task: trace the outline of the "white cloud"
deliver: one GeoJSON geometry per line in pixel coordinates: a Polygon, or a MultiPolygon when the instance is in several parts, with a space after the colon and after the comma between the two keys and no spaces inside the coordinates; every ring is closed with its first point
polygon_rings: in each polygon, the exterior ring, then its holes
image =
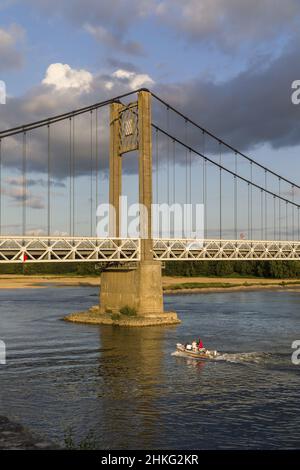
{"type": "Polygon", "coordinates": [[[41,84],[53,86],[58,91],[71,89],[76,90],[81,93],[90,91],[93,79],[93,75],[89,72],[83,69],[77,70],[78,69],[73,69],[67,64],[58,63],[54,63],[49,66],[46,72],[46,75],[41,84]]]}
{"type": "Polygon", "coordinates": [[[134,90],[145,86],[145,87],[154,85],[154,80],[147,74],[141,74],[121,69],[119,69],[113,73],[112,77],[116,79],[127,83],[130,89],[134,90]]]}
{"type": "MultiPolygon", "coordinates": [[[[84,70],[87,74],[88,79],[83,84],[87,86],[87,92],[81,93],[82,88],[75,88],[71,86],[82,84],[82,75],[74,84],[74,68],[67,64],[51,64],[42,83],[28,91],[24,96],[10,98],[6,106],[5,114],[0,116],[0,129],[6,129],[79,108],[98,102],[103,101],[141,87],[153,86],[154,81],[149,74],[126,70],[126,67],[117,66],[112,74],[100,71],[96,75],[84,70]],[[65,72],[71,72],[72,79],[66,81],[65,72]]],[[[68,176],[69,122],[67,121],[51,128],[51,161],[53,181],[59,181],[68,176]]],[[[76,139],[76,176],[90,174],[90,161],[87,157],[87,151],[90,147],[90,113],[77,116],[75,125],[76,139]]],[[[33,173],[44,174],[46,168],[47,144],[47,129],[42,129],[30,134],[30,157],[28,157],[28,171],[33,173]]],[[[22,139],[16,136],[6,140],[5,149],[5,157],[2,164],[9,168],[21,170],[20,164],[22,152],[22,139]]],[[[109,134],[106,119],[109,108],[105,108],[101,113],[102,119],[99,118],[99,136],[101,133],[101,147],[103,155],[107,155],[109,147],[109,134]]],[[[17,188],[20,182],[15,177],[7,181],[11,188],[17,188]]],[[[43,186],[43,182],[38,179],[34,182],[29,179],[26,186],[43,186]]],[[[106,172],[106,157],[104,157],[103,166],[106,172]]],[[[52,185],[58,186],[57,182],[52,185]]],[[[77,80],[79,75],[75,74],[77,80]]]]}

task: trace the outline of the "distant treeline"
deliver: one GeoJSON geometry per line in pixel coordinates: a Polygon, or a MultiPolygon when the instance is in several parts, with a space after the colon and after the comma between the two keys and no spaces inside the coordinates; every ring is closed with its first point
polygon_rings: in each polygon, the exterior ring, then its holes
{"type": "MultiPolygon", "coordinates": [[[[282,261],[199,261],[191,262],[170,261],[165,263],[164,275],[175,276],[204,276],[233,277],[238,276],[251,277],[278,278],[300,278],[300,261],[282,261]]],[[[36,274],[69,275],[77,275],[100,276],[101,269],[95,269],[95,262],[61,263],[11,264],[6,264],[0,265],[0,274],[19,274],[32,275],[36,274]]]]}
{"type": "Polygon", "coordinates": [[[181,262],[173,261],[167,262],[164,272],[165,275],[176,276],[204,276],[233,277],[238,276],[251,277],[278,278],[296,278],[300,277],[300,261],[275,261],[211,261],[181,262]]]}
{"type": "Polygon", "coordinates": [[[67,263],[61,262],[57,263],[36,263],[4,264],[0,264],[0,274],[16,274],[33,275],[37,274],[46,275],[48,274],[53,275],[85,275],[94,276],[100,275],[100,271],[95,269],[95,263],[86,262],[82,263],[82,262],[67,263]]]}

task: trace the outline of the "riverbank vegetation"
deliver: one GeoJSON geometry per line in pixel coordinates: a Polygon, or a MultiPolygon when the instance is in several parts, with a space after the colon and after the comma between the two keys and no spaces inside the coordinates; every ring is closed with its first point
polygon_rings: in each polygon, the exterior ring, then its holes
{"type": "MultiPolygon", "coordinates": [[[[281,279],[296,278],[300,278],[300,261],[272,261],[205,261],[192,261],[186,262],[182,261],[170,261],[165,263],[165,267],[162,274],[168,276],[193,277],[222,277],[226,278],[230,277],[265,278],[281,279]]],[[[101,270],[101,265],[95,266],[95,262],[82,262],[66,263],[60,262],[58,263],[36,263],[4,264],[0,265],[0,274],[33,275],[41,275],[94,276],[99,277],[101,270]]]]}
{"type": "Polygon", "coordinates": [[[171,261],[166,263],[164,274],[170,276],[193,277],[197,276],[214,277],[247,277],[272,278],[276,279],[289,278],[296,278],[300,277],[300,261],[280,261],[227,261],[200,261],[185,262],[171,261]]]}
{"type": "Polygon", "coordinates": [[[223,282],[186,282],[169,285],[164,285],[163,288],[164,292],[168,293],[172,292],[189,290],[193,290],[197,291],[203,289],[205,290],[210,289],[225,289],[248,288],[255,288],[255,289],[263,287],[273,288],[280,287],[291,287],[300,285],[300,280],[298,281],[279,281],[278,283],[262,282],[248,282],[250,281],[242,282],[233,282],[229,283],[223,282]]]}

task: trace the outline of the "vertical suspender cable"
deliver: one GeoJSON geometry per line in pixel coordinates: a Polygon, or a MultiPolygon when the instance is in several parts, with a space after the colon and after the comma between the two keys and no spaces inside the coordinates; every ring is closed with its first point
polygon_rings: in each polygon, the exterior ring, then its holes
{"type": "MultiPolygon", "coordinates": [[[[296,206],[292,205],[292,239],[294,239],[294,235],[295,221],[294,209],[295,207],[296,206]]],[[[292,201],[294,204],[294,197],[295,193],[294,189],[295,191],[294,185],[292,185],[292,201]]]]}
{"type": "Polygon", "coordinates": [[[250,183],[247,183],[247,213],[248,219],[247,226],[248,224],[247,235],[248,233],[247,238],[250,239],[251,239],[250,226],[250,183]]]}
{"type": "Polygon", "coordinates": [[[72,122],[73,126],[72,133],[72,189],[73,187],[72,194],[72,237],[76,236],[75,235],[75,116],[73,116],[73,120],[72,122]]]}
{"type": "MultiPolygon", "coordinates": [[[[251,183],[250,188],[250,235],[251,241],[253,238],[253,188],[251,183]]],[[[253,176],[253,171],[252,162],[250,162],[250,180],[252,184],[253,176]]]]}
{"type": "MultiPolygon", "coordinates": [[[[206,240],[207,236],[207,197],[206,176],[206,158],[204,158],[203,161],[203,195],[204,215],[204,237],[206,240]]],[[[205,157],[205,150],[206,152],[205,143],[205,133],[203,130],[203,154],[205,157]]]]}
{"type": "Polygon", "coordinates": [[[173,140],[173,204],[175,204],[176,198],[176,147],[175,140],[173,140]]]}
{"type": "MultiPolygon", "coordinates": [[[[172,162],[173,168],[173,187],[172,185],[173,190],[172,203],[175,204],[176,196],[176,180],[175,175],[176,177],[175,171],[176,173],[175,166],[176,162],[175,145],[175,141],[173,138],[173,146],[172,144],[173,150],[173,164],[172,162]]],[[[176,221],[175,218],[175,214],[174,212],[173,226],[172,235],[173,239],[175,236],[175,225],[176,221]]]]}
{"type": "Polygon", "coordinates": [[[274,240],[276,240],[276,198],[274,194],[273,199],[273,204],[274,220],[274,240]]]}
{"type": "Polygon", "coordinates": [[[0,138],[0,235],[2,235],[2,141],[0,138]]]}
{"type": "Polygon", "coordinates": [[[186,188],[185,203],[189,202],[188,201],[188,156],[187,139],[187,120],[185,120],[185,143],[186,147],[185,156],[185,172],[186,184],[186,188]]]}
{"type": "Polygon", "coordinates": [[[237,154],[235,151],[235,167],[234,186],[234,235],[235,239],[237,239],[237,199],[237,176],[236,178],[237,172],[237,154]]]}
{"type": "Polygon", "coordinates": [[[92,238],[93,234],[93,112],[91,109],[90,114],[90,235],[92,238]]]}
{"type": "MultiPolygon", "coordinates": [[[[169,207],[170,205],[170,140],[168,136],[167,138],[167,200],[169,207]]],[[[170,133],[170,124],[169,107],[167,107],[167,116],[166,114],[167,122],[167,131],[169,135],[170,133]]]]}
{"type": "Polygon", "coordinates": [[[286,201],[286,240],[288,240],[288,204],[286,201]]]}
{"type": "MultiPolygon", "coordinates": [[[[175,204],[176,200],[176,167],[175,169],[176,163],[176,155],[175,140],[173,140],[173,204],[175,204]]],[[[175,237],[175,226],[176,222],[175,217],[175,213],[174,213],[173,232],[173,237],[175,237]]]]}
{"type": "MultiPolygon", "coordinates": [[[[267,193],[265,190],[265,240],[267,240],[267,226],[268,220],[267,203],[267,193]]],[[[265,169],[265,188],[267,191],[267,172],[265,169]]]]}
{"type": "Polygon", "coordinates": [[[50,124],[48,124],[47,127],[47,135],[48,133],[47,140],[48,140],[47,145],[47,197],[47,233],[50,237],[51,227],[51,190],[50,192],[51,180],[50,176],[51,172],[51,164],[50,159],[51,145],[51,141],[50,124]]]}
{"type": "MultiPolygon", "coordinates": [[[[185,181],[185,204],[189,203],[188,202],[188,149],[187,128],[188,122],[185,118],[185,181]]],[[[184,211],[184,218],[185,231],[186,233],[187,224],[188,226],[187,221],[188,214],[187,216],[187,211],[184,211]]]]}
{"type": "MultiPolygon", "coordinates": [[[[157,206],[156,209],[158,208],[159,198],[159,167],[158,148],[158,129],[156,129],[155,132],[155,156],[156,182],[156,202],[157,206]]],[[[156,230],[157,236],[158,238],[160,235],[160,227],[159,212],[157,209],[157,226],[156,230]]]]}
{"type": "Polygon", "coordinates": [[[263,240],[264,236],[264,219],[263,204],[264,206],[263,201],[263,190],[262,188],[260,192],[261,196],[261,240],[263,240]]]}
{"type": "Polygon", "coordinates": [[[220,241],[222,238],[222,167],[221,169],[222,161],[222,157],[221,142],[219,142],[219,162],[220,166],[219,173],[219,235],[220,241]]]}
{"type": "Polygon", "coordinates": [[[206,239],[208,235],[208,220],[207,218],[208,214],[208,210],[207,206],[208,206],[207,187],[207,161],[205,157],[204,162],[204,238],[206,239]]]}
{"type": "Polygon", "coordinates": [[[189,151],[189,204],[192,204],[192,153],[190,148],[189,151]]]}
{"type": "Polygon", "coordinates": [[[72,230],[72,117],[70,117],[69,120],[69,236],[71,236],[72,230]]]}
{"type": "Polygon", "coordinates": [[[95,151],[96,157],[95,166],[95,170],[96,176],[95,174],[96,182],[96,186],[95,190],[96,194],[96,199],[95,203],[96,207],[96,212],[98,207],[99,201],[99,180],[98,182],[99,176],[99,146],[98,127],[98,109],[95,110],[96,116],[96,122],[95,127],[96,125],[95,134],[95,151]]]}
{"type": "Polygon", "coordinates": [[[281,192],[281,180],[279,177],[279,203],[278,214],[279,222],[278,220],[279,232],[279,240],[281,240],[281,198],[280,200],[281,192]]]}
{"type": "Polygon", "coordinates": [[[22,219],[22,235],[26,236],[26,207],[27,201],[26,186],[26,166],[27,154],[26,156],[27,150],[27,136],[25,131],[23,134],[23,145],[22,166],[23,182],[22,197],[23,205],[22,212],[23,210],[22,219]]]}

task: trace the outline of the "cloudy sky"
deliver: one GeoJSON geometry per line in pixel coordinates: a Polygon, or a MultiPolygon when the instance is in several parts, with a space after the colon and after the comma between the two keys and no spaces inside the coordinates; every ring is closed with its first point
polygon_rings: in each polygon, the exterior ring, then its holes
{"type": "MultiPolygon", "coordinates": [[[[7,105],[0,105],[0,130],[99,101],[142,86],[147,86],[221,138],[287,177],[297,182],[300,168],[300,107],[291,103],[291,82],[300,78],[299,35],[300,6],[297,0],[173,0],[0,0],[0,80],[5,81],[7,89],[7,105]]],[[[34,230],[38,230],[37,215],[45,205],[46,180],[42,144],[38,136],[32,136],[33,155],[27,187],[28,225],[34,230]]],[[[24,198],[20,177],[21,163],[18,143],[14,142],[10,157],[3,155],[2,190],[4,208],[10,208],[4,215],[3,225],[12,226],[17,202],[24,198]]],[[[53,167],[53,207],[60,206],[68,181],[60,156],[53,167]]],[[[88,171],[82,152],[79,157],[77,172],[79,190],[88,171]]],[[[128,175],[125,185],[132,186],[134,167],[129,165],[128,175]]],[[[63,231],[63,215],[57,211],[57,230],[63,231]]],[[[57,146],[63,145],[63,131],[57,130],[57,146]]],[[[103,192],[107,190],[103,180],[103,192]]]]}

